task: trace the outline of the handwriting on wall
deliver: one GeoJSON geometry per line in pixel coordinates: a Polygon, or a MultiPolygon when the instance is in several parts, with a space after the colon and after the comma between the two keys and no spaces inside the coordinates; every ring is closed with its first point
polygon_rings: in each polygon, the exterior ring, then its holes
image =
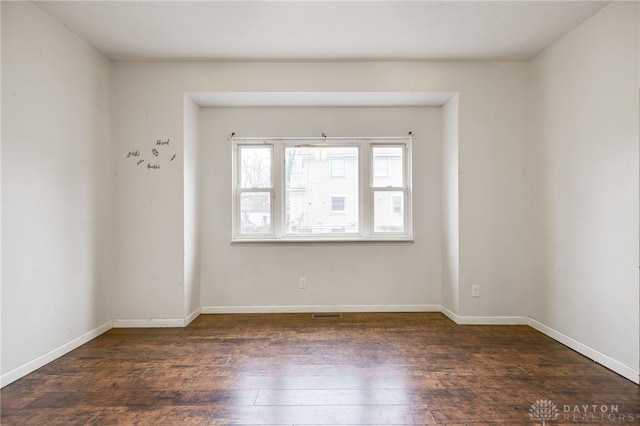
{"type": "Polygon", "coordinates": [[[157,139],[150,149],[146,153],[151,155],[150,157],[153,161],[147,162],[143,157],[144,149],[141,154],[139,149],[128,151],[125,158],[132,159],[135,161],[136,166],[140,166],[146,162],[146,169],[152,171],[156,171],[161,169],[163,163],[172,162],[176,159],[177,154],[170,151],[170,138],[165,139],[157,139]]]}

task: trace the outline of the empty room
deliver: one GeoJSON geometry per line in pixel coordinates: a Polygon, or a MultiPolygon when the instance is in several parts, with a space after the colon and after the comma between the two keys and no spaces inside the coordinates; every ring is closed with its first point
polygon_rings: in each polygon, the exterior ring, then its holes
{"type": "Polygon", "coordinates": [[[193,425],[640,424],[640,3],[631,1],[1,1],[1,270],[0,423],[4,425],[193,425]]]}

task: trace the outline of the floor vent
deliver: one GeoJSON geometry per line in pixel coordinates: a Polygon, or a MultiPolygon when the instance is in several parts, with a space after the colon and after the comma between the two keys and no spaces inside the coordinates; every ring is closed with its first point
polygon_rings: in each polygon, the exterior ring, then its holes
{"type": "Polygon", "coordinates": [[[317,319],[336,318],[343,318],[343,317],[341,313],[315,313],[311,315],[313,319],[317,319]]]}

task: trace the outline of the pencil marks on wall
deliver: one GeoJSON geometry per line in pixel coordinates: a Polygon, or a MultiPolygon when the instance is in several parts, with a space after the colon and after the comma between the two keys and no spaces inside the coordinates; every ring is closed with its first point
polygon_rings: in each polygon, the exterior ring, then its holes
{"type": "Polygon", "coordinates": [[[157,139],[149,151],[141,151],[137,149],[130,151],[126,154],[126,158],[131,159],[135,162],[136,166],[140,166],[146,163],[146,169],[152,171],[160,170],[162,166],[166,166],[168,162],[173,162],[177,156],[176,152],[171,152],[170,147],[170,138],[165,139],[157,139]],[[148,162],[143,157],[143,153],[150,154],[148,162]]]}

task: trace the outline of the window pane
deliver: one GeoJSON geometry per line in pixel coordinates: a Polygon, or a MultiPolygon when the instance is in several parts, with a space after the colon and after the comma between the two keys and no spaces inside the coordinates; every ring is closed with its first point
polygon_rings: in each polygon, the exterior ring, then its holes
{"type": "Polygon", "coordinates": [[[404,220],[404,215],[401,214],[404,203],[404,193],[401,191],[374,191],[374,232],[379,232],[402,233],[405,231],[404,220]]]}
{"type": "Polygon", "coordinates": [[[241,188],[269,188],[272,186],[271,179],[271,147],[267,146],[240,146],[240,153],[241,181],[241,188]]]}
{"type": "Polygon", "coordinates": [[[244,234],[259,233],[271,233],[271,194],[268,192],[242,192],[240,195],[241,214],[240,221],[241,223],[240,232],[244,234]]]}
{"type": "Polygon", "coordinates": [[[341,158],[344,165],[343,170],[358,170],[358,147],[343,147],[309,146],[307,147],[286,147],[285,152],[285,180],[286,214],[285,232],[291,234],[335,234],[359,232],[358,189],[358,173],[344,174],[343,179],[331,179],[334,169],[332,165],[334,159],[341,158]],[[347,205],[347,200],[356,200],[347,205]],[[331,194],[345,194],[339,196],[331,194]]]}
{"type": "Polygon", "coordinates": [[[372,148],[373,164],[374,173],[373,174],[373,187],[400,187],[404,186],[404,165],[403,154],[404,150],[402,146],[376,146],[372,148]]]}

